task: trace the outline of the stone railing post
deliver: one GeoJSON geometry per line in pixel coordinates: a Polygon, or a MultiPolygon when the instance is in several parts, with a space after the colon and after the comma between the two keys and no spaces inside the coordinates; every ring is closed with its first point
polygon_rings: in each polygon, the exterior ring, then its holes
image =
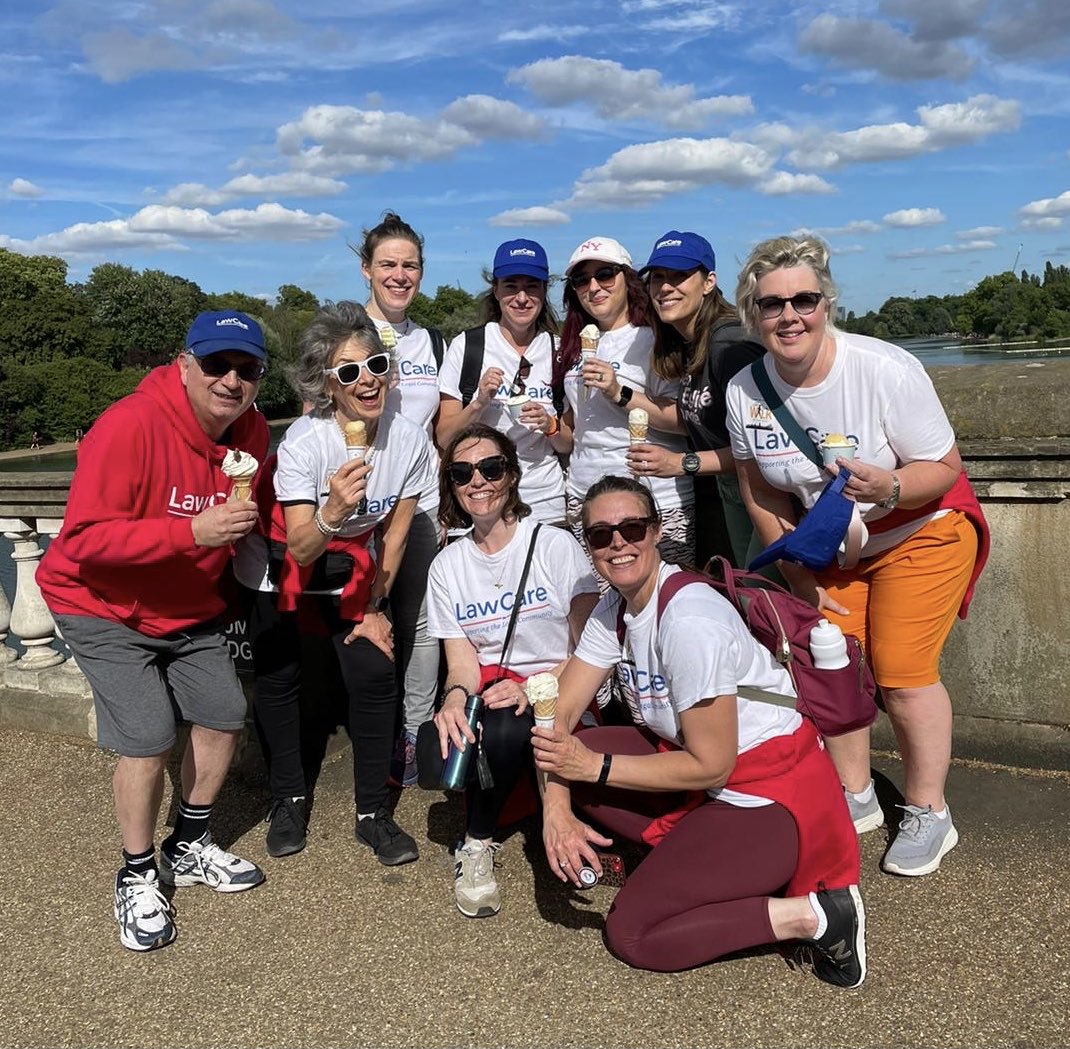
{"type": "Polygon", "coordinates": [[[11,620],[11,605],[2,585],[0,585],[0,666],[13,662],[17,657],[17,652],[6,643],[11,620]]]}
{"type": "Polygon", "coordinates": [[[23,644],[26,653],[14,663],[14,669],[33,671],[44,669],[63,662],[64,656],[51,647],[55,634],[55,623],[45,603],[35,578],[36,569],[43,552],[37,541],[38,533],[32,521],[21,519],[0,519],[0,529],[7,538],[13,541],[14,549],[11,555],[16,564],[16,590],[10,616],[10,630],[23,644]]]}

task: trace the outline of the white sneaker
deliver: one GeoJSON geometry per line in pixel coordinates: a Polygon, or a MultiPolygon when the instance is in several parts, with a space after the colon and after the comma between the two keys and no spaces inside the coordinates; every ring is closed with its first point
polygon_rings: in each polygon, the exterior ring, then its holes
{"type": "Polygon", "coordinates": [[[500,895],[494,874],[494,855],[501,846],[497,843],[485,844],[477,839],[463,843],[459,843],[454,853],[455,865],[455,895],[458,908],[465,916],[476,918],[493,916],[501,909],[500,895]]]}
{"type": "Polygon", "coordinates": [[[203,884],[219,892],[237,892],[257,886],[265,880],[264,872],[254,863],[242,859],[224,850],[212,841],[208,832],[193,842],[179,842],[178,854],[173,858],[162,848],[160,859],[160,878],[165,884],[181,887],[203,884]]]}
{"type": "Polygon", "coordinates": [[[148,951],[167,945],[175,939],[176,931],[169,902],[160,891],[156,871],[150,870],[141,876],[124,869],[117,874],[114,897],[114,915],[119,924],[121,942],[124,947],[136,951],[148,951]]]}

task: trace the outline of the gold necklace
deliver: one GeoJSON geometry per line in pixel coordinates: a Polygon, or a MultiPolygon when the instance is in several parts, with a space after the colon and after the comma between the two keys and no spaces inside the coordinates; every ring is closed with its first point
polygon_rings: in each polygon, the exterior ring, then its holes
{"type": "MultiPolygon", "coordinates": [[[[494,570],[491,561],[492,555],[485,554],[479,547],[473,537],[473,545],[479,557],[491,574],[494,570]]],[[[498,574],[498,578],[492,584],[495,589],[499,590],[504,587],[504,575],[509,563],[509,559],[506,553],[501,570],[498,574]]],[[[515,526],[509,541],[498,553],[505,553],[516,534],[515,526]]]]}

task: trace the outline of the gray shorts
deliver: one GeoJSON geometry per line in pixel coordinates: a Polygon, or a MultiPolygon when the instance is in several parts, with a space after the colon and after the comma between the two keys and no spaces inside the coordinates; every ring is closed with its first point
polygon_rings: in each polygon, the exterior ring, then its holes
{"type": "Polygon", "coordinates": [[[93,689],[97,721],[97,745],[125,756],[146,757],[164,753],[175,744],[177,719],[217,730],[238,730],[246,724],[247,702],[228,651],[225,637],[215,624],[199,626],[161,638],[150,637],[121,624],[91,616],[55,615],[55,619],[78,664],[93,689]]]}

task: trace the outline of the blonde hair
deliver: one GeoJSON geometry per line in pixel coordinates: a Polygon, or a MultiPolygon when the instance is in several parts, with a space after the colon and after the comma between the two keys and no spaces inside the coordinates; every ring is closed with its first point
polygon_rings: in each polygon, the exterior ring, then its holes
{"type": "Polygon", "coordinates": [[[838,297],[838,290],[832,278],[829,266],[830,248],[820,239],[813,236],[794,237],[784,236],[762,241],[753,248],[739,275],[735,297],[738,312],[745,328],[750,332],[758,331],[757,284],[762,277],[775,270],[806,265],[813,271],[828,308],[827,326],[832,329],[838,297]]]}

